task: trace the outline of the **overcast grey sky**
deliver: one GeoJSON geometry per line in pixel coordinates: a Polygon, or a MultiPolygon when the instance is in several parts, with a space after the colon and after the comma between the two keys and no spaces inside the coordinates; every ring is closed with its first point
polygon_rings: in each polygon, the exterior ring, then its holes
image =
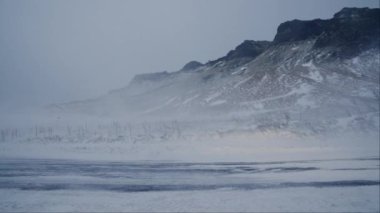
{"type": "Polygon", "coordinates": [[[331,18],[334,13],[345,7],[379,7],[379,0],[216,0],[140,0],[120,1],[106,0],[102,1],[90,0],[58,0],[54,1],[46,0],[0,0],[0,107],[43,105],[51,103],[90,98],[107,93],[109,90],[125,86],[135,74],[167,70],[172,71],[180,69],[187,61],[194,60],[204,62],[224,55],[244,40],[273,40],[278,24],[288,20],[297,19],[331,18]]]}

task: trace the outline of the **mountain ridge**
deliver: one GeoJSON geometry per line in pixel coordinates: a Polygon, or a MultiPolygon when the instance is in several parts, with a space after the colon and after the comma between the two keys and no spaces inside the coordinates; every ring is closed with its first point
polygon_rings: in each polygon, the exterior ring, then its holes
{"type": "Polygon", "coordinates": [[[207,117],[211,119],[238,120],[240,125],[255,129],[276,128],[287,128],[299,131],[323,131],[342,128],[367,129],[378,130],[379,103],[379,26],[380,9],[356,8],[344,8],[331,19],[324,20],[296,21],[286,22],[280,25],[274,41],[245,41],[225,56],[205,64],[195,63],[189,68],[173,72],[163,72],[137,75],[126,87],[113,91],[102,97],[89,101],[61,104],[58,111],[75,112],[91,114],[110,115],[117,112],[127,113],[129,117],[166,117],[200,119],[207,117]],[[299,36],[288,36],[299,33],[299,36]],[[347,32],[348,36],[340,36],[347,32]]]}
{"type": "MultiPolygon", "coordinates": [[[[267,49],[268,47],[286,42],[292,42],[310,39],[314,37],[317,38],[314,48],[318,48],[327,46],[338,43],[335,39],[342,34],[335,35],[331,35],[335,38],[329,40],[327,34],[331,33],[334,29],[331,25],[337,24],[336,21],[344,23],[351,20],[356,19],[355,27],[360,26],[366,29],[365,35],[357,35],[356,38],[352,38],[353,41],[358,38],[363,37],[370,37],[363,46],[361,51],[364,51],[369,48],[380,45],[379,41],[380,33],[379,18],[380,20],[380,9],[378,8],[373,9],[365,8],[347,8],[347,7],[334,14],[333,18],[324,20],[320,19],[316,19],[308,21],[294,20],[285,22],[279,25],[278,29],[273,41],[263,41],[245,40],[234,49],[230,51],[224,56],[214,60],[209,61],[204,65],[213,65],[219,62],[234,59],[248,57],[247,61],[251,61],[267,49]],[[334,22],[331,24],[325,24],[329,22],[334,22]],[[310,29],[305,31],[299,32],[305,29],[310,29]],[[368,23],[368,19],[373,20],[368,23]],[[374,27],[371,25],[376,25],[379,27],[374,27]],[[376,41],[373,44],[372,41],[376,41]]],[[[341,40],[348,42],[352,42],[346,36],[341,40]]],[[[154,75],[155,73],[138,74],[146,77],[150,74],[154,75]]],[[[349,29],[349,34],[354,34],[355,29],[349,29]]],[[[198,68],[204,64],[199,63],[194,69],[198,68]]],[[[195,62],[193,60],[187,63],[195,62]]],[[[185,69],[182,68],[180,71],[185,69]]]]}

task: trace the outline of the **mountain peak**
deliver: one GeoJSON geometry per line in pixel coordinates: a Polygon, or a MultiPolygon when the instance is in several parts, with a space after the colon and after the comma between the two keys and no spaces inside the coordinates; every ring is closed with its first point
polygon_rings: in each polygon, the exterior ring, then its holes
{"type": "Polygon", "coordinates": [[[259,55],[267,49],[271,43],[271,42],[267,41],[263,41],[245,40],[245,41],[238,45],[235,49],[228,52],[226,56],[220,58],[209,62],[210,64],[214,64],[220,61],[227,61],[235,59],[244,58],[248,58],[253,59],[259,55]]]}
{"type": "Polygon", "coordinates": [[[333,18],[325,20],[318,19],[306,21],[294,20],[285,22],[279,25],[273,44],[277,44],[287,42],[292,42],[312,39],[316,40],[314,48],[330,47],[334,47],[339,54],[344,57],[349,57],[353,56],[355,52],[359,52],[379,45],[380,31],[380,9],[358,8],[343,8],[342,10],[335,14],[333,18]]]}
{"type": "Polygon", "coordinates": [[[373,9],[367,8],[369,7],[363,8],[351,8],[345,7],[340,11],[335,14],[333,18],[336,19],[345,19],[350,18],[348,19],[363,18],[368,18],[372,17],[373,18],[379,17],[379,11],[380,9],[377,8],[373,9]]]}
{"type": "Polygon", "coordinates": [[[269,45],[271,43],[268,41],[261,41],[245,40],[244,42],[239,45],[233,50],[229,52],[228,53],[226,56],[227,59],[229,59],[241,57],[255,57],[262,53],[269,45]]]}
{"type": "Polygon", "coordinates": [[[324,30],[324,21],[319,19],[308,21],[303,21],[299,20],[295,19],[297,20],[288,21],[283,23],[278,26],[276,37],[275,35],[274,43],[291,42],[297,41],[304,40],[315,37],[321,34],[324,30]]]}
{"type": "Polygon", "coordinates": [[[184,67],[180,70],[183,71],[187,71],[194,70],[202,66],[203,66],[203,64],[197,61],[191,61],[189,62],[183,66],[184,67]]]}

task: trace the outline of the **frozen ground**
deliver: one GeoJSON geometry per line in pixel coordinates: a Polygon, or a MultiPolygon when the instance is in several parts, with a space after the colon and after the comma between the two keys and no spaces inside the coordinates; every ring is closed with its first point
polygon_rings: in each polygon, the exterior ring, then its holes
{"type": "Polygon", "coordinates": [[[379,158],[358,158],[352,159],[312,160],[306,161],[242,162],[192,163],[139,161],[135,162],[112,162],[60,160],[2,159],[0,163],[0,212],[16,211],[150,211],[211,211],[215,212],[232,211],[247,212],[266,211],[317,211],[334,212],[364,211],[379,212],[379,158]]]}
{"type": "Polygon", "coordinates": [[[168,126],[162,134],[150,130],[145,135],[135,131],[134,138],[118,133],[96,131],[96,135],[89,130],[60,136],[59,133],[42,133],[33,130],[30,134],[9,130],[10,134],[0,142],[0,212],[25,211],[50,212],[61,211],[133,211],[150,212],[154,211],[239,212],[288,211],[335,212],[379,211],[379,165],[379,133],[342,134],[319,136],[302,136],[283,131],[270,131],[262,132],[244,131],[184,132],[168,126]]]}

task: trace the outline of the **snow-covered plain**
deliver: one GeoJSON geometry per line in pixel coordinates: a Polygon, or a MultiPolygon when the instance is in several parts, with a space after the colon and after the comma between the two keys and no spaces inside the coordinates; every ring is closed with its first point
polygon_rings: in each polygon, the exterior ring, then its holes
{"type": "Polygon", "coordinates": [[[357,159],[341,159],[329,160],[270,162],[201,163],[155,162],[149,161],[141,162],[116,162],[49,160],[19,160],[2,159],[0,166],[2,173],[0,181],[0,190],[1,194],[0,211],[4,212],[17,211],[45,211],[49,212],[60,211],[86,211],[97,212],[124,211],[161,212],[166,211],[205,212],[263,212],[267,211],[286,212],[290,211],[301,212],[309,211],[316,212],[379,212],[379,158],[359,158],[357,159]]]}
{"type": "Polygon", "coordinates": [[[157,123],[124,124],[116,122],[99,125],[69,125],[47,124],[31,127],[3,129],[0,145],[0,211],[6,212],[19,211],[100,211],[165,212],[169,211],[214,212],[313,211],[324,212],[379,211],[379,134],[373,132],[315,135],[300,135],[285,130],[261,131],[254,131],[250,129],[231,129],[228,125],[211,122],[209,128],[205,122],[197,128],[198,123],[171,121],[162,121],[157,123]]]}

